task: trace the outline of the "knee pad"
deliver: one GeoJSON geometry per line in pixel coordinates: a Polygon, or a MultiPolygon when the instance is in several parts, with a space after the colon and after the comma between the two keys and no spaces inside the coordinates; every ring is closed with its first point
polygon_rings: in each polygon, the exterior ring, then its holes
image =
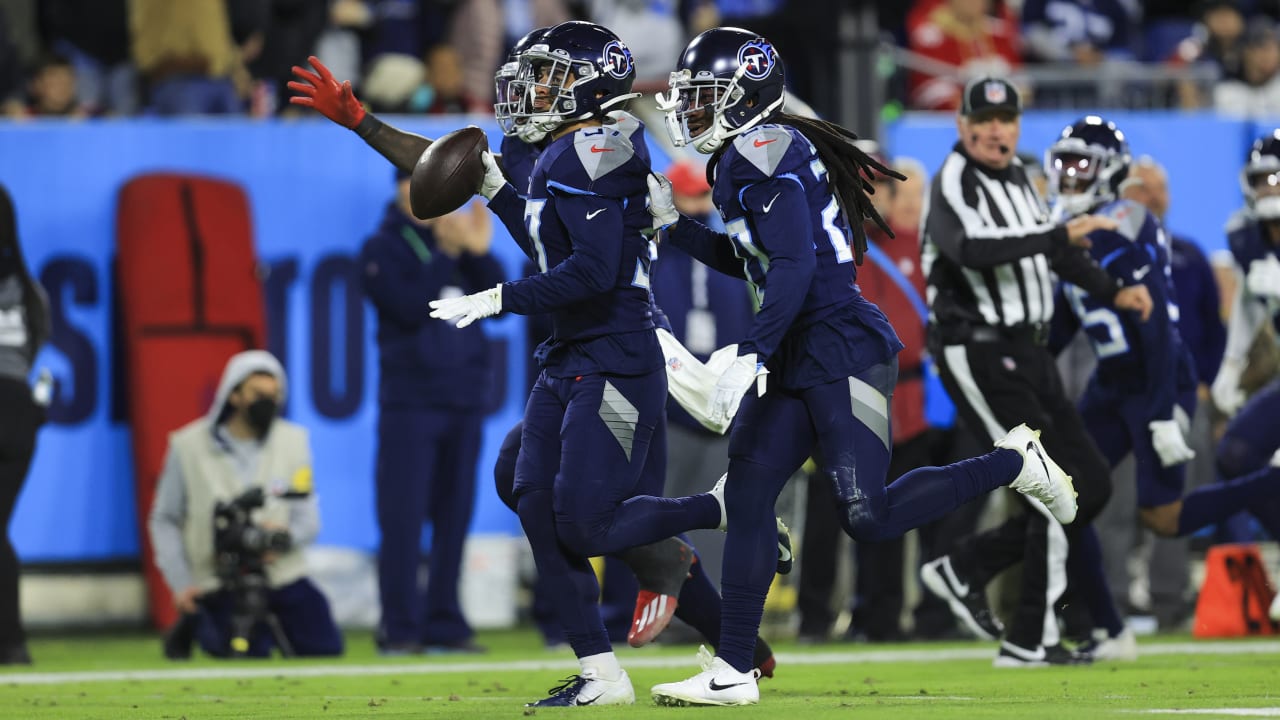
{"type": "Polygon", "coordinates": [[[1218,445],[1216,455],[1216,467],[1218,472],[1225,481],[1237,478],[1259,469],[1266,465],[1269,458],[1265,457],[1260,457],[1253,444],[1242,438],[1234,436],[1229,433],[1221,439],[1218,445]]]}
{"type": "Polygon", "coordinates": [[[881,516],[873,505],[872,498],[867,497],[858,487],[855,481],[855,469],[851,467],[842,467],[824,471],[830,482],[839,506],[839,516],[841,527],[854,540],[860,542],[876,542],[887,538],[881,516]]]}

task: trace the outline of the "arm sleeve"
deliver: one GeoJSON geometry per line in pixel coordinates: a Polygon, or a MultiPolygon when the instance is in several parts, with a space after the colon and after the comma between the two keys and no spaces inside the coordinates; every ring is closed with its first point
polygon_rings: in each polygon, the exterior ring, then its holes
{"type": "Polygon", "coordinates": [[[1111,303],[1120,287],[1119,282],[1098,264],[1093,259],[1085,249],[1064,243],[1050,252],[1048,257],[1052,269],[1064,279],[1080,287],[1093,297],[1107,303],[1111,303]]]}
{"type": "Polygon", "coordinates": [[[1059,284],[1054,293],[1054,310],[1050,325],[1048,348],[1051,353],[1056,356],[1069,344],[1079,329],[1080,322],[1069,302],[1061,284],[1059,284]]]}
{"type": "Polygon", "coordinates": [[[538,261],[536,252],[529,237],[524,221],[525,205],[525,199],[520,196],[512,185],[507,184],[489,201],[488,206],[498,217],[512,238],[526,255],[536,263],[538,261]]]}
{"type": "Polygon", "coordinates": [[[503,284],[502,297],[503,309],[525,315],[551,311],[598,295],[613,287],[618,276],[622,259],[623,203],[619,200],[592,195],[565,195],[557,198],[555,209],[570,234],[573,249],[568,257],[546,272],[503,284]]]}
{"type": "Polygon", "coordinates": [[[748,209],[763,202],[771,202],[771,211],[751,213],[758,231],[757,243],[762,245],[768,259],[768,267],[765,277],[765,299],[738,351],[739,356],[755,352],[761,362],[771,356],[803,306],[817,264],[805,195],[800,185],[789,180],[774,180],[749,187],[742,193],[742,202],[748,209]]]}
{"type": "Polygon", "coordinates": [[[1172,419],[1176,402],[1176,379],[1180,354],[1173,351],[1173,321],[1168,312],[1170,298],[1163,274],[1154,268],[1142,279],[1152,297],[1153,309],[1147,321],[1136,323],[1142,346],[1141,350],[1145,369],[1144,378],[1147,416],[1147,420],[1167,420],[1172,419]]]}
{"type": "Polygon", "coordinates": [[[681,215],[679,221],[673,226],[665,231],[667,241],[688,253],[693,257],[709,267],[729,276],[741,279],[747,279],[743,262],[734,254],[732,242],[728,235],[713,230],[697,220],[681,215]]]}
{"type": "Polygon", "coordinates": [[[191,586],[192,580],[181,531],[186,520],[186,506],[185,485],[179,462],[171,447],[167,452],[162,472],[158,480],[153,503],[148,520],[148,527],[155,561],[171,591],[176,594],[191,586]]]}
{"type": "Polygon", "coordinates": [[[363,288],[366,295],[378,310],[406,329],[417,328],[429,320],[428,302],[439,297],[441,289],[448,283],[456,267],[456,261],[441,252],[433,253],[424,261],[413,255],[407,260],[392,253],[387,246],[388,238],[376,238],[366,244],[362,252],[363,288]]]}
{"type": "Polygon", "coordinates": [[[984,197],[974,189],[964,187],[963,176],[964,161],[953,155],[945,163],[931,191],[928,216],[925,221],[925,232],[941,253],[962,266],[975,269],[988,268],[1024,257],[1050,252],[1055,248],[1068,245],[1066,227],[1045,222],[1026,229],[1013,229],[997,226],[992,219],[984,197]]]}

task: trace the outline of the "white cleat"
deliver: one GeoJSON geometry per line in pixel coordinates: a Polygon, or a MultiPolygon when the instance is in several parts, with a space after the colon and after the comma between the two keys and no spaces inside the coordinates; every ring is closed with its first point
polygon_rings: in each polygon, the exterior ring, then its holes
{"type": "Polygon", "coordinates": [[[1138,647],[1135,635],[1131,628],[1126,627],[1120,634],[1114,637],[1106,637],[1103,630],[1103,637],[1097,640],[1089,652],[1095,660],[1128,661],[1136,661],[1138,657],[1138,647]]]}
{"type": "Polygon", "coordinates": [[[747,672],[740,672],[718,657],[710,657],[704,646],[699,652],[699,658],[703,665],[702,672],[684,681],[655,685],[652,689],[653,700],[659,705],[678,706],[722,706],[758,704],[759,692],[757,681],[759,671],[755,668],[747,672]]]}
{"type": "Polygon", "coordinates": [[[1077,511],[1076,493],[1071,479],[1049,456],[1039,439],[1040,432],[1031,430],[1026,424],[1021,424],[1010,431],[1006,436],[995,443],[995,447],[1016,450],[1023,458],[1022,470],[1009,486],[1014,489],[1043,503],[1061,524],[1066,525],[1075,519],[1077,511]]]}
{"type": "Polygon", "coordinates": [[[625,705],[634,704],[635,698],[633,687],[626,672],[622,671],[618,679],[611,681],[599,677],[594,669],[584,669],[582,673],[565,679],[562,685],[549,689],[547,698],[527,704],[526,707],[557,707],[599,705],[625,705]]]}
{"type": "Polygon", "coordinates": [[[727,530],[727,511],[725,502],[724,491],[728,473],[724,473],[718,480],[709,492],[717,501],[719,505],[721,516],[720,523],[718,529],[722,531],[727,530]]]}

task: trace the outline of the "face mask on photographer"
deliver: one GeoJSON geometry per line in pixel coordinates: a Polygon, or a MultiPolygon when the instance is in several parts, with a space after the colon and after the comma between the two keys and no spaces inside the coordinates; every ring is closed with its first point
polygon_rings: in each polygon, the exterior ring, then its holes
{"type": "Polygon", "coordinates": [[[278,406],[274,399],[270,397],[259,397],[248,405],[246,409],[246,420],[260,439],[266,436],[277,414],[278,406]]]}

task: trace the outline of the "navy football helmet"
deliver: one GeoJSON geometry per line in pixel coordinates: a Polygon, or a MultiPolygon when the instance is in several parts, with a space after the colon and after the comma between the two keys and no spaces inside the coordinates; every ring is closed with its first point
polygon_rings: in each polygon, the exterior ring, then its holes
{"type": "Polygon", "coordinates": [[[520,54],[515,78],[510,82],[509,91],[516,102],[512,113],[519,137],[528,142],[537,142],[531,136],[539,133],[543,136],[568,123],[603,117],[609,110],[639,95],[630,91],[635,78],[635,69],[630,50],[613,32],[595,23],[570,21],[552,27],[520,54]]]}
{"type": "Polygon", "coordinates": [[[672,141],[677,147],[691,144],[701,153],[713,153],[729,138],[769,120],[782,110],[785,97],[783,64],[774,46],[758,34],[738,28],[715,28],[701,33],[689,43],[669,81],[669,93],[657,95],[658,105],[666,114],[666,126],[672,141]]]}
{"type": "MultiPolygon", "coordinates": [[[[520,55],[538,40],[550,27],[540,27],[531,31],[518,40],[509,52],[507,60],[495,73],[495,93],[494,114],[498,125],[505,136],[512,137],[517,135],[515,121],[513,115],[518,98],[511,90],[511,80],[515,79],[518,69],[520,55]]],[[[530,142],[536,142],[543,139],[539,137],[535,140],[526,140],[530,142]]]]}
{"type": "Polygon", "coordinates": [[[1068,217],[1085,213],[1098,204],[1118,198],[1120,185],[1127,177],[1131,161],[1130,149],[1123,132],[1113,123],[1094,114],[1081,119],[1064,129],[1059,138],[1046,153],[1045,167],[1049,183],[1049,193],[1053,199],[1056,211],[1068,217]]]}
{"type": "Polygon", "coordinates": [[[1280,220],[1280,128],[1254,141],[1239,178],[1248,206],[1257,218],[1263,220],[1280,220]]]}

